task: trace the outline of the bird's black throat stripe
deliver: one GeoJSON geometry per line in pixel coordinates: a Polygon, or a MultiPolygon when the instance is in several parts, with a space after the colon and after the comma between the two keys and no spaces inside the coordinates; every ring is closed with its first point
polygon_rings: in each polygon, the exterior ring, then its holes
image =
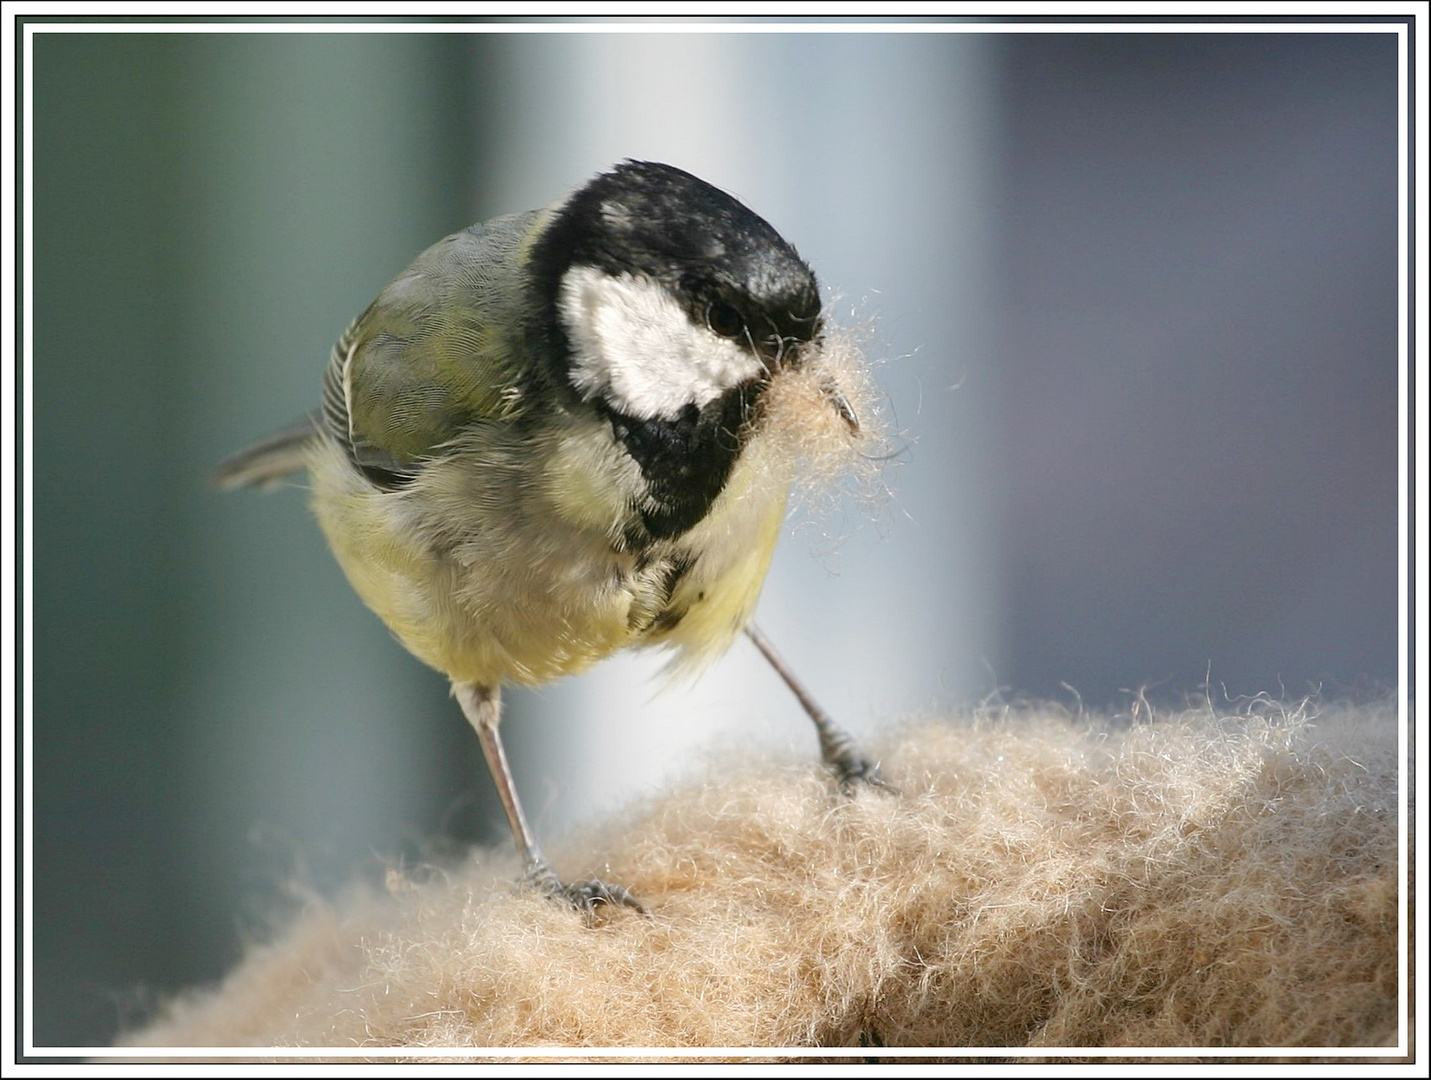
{"type": "Polygon", "coordinates": [[[613,434],[639,466],[647,485],[647,496],[637,508],[647,532],[652,539],[669,539],[683,534],[703,518],[724,487],[743,445],[745,420],[763,383],[752,381],[734,388],[700,409],[690,404],[674,419],[640,419],[624,415],[602,401],[596,405],[612,426],[613,434]]]}

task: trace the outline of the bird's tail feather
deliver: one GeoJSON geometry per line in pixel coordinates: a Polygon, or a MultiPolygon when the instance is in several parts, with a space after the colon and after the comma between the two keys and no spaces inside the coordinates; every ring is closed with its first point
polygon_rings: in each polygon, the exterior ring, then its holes
{"type": "Polygon", "coordinates": [[[320,415],[315,411],[301,420],[234,454],[221,463],[212,474],[212,483],[225,490],[248,486],[266,488],[274,486],[287,475],[306,466],[306,451],[320,435],[320,415]]]}

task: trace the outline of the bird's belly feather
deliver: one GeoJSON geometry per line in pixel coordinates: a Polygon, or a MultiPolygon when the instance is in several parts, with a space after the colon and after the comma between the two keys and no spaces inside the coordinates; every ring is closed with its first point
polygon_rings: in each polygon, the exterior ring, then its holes
{"type": "Polygon", "coordinates": [[[760,474],[759,453],[737,469],[705,518],[686,534],[639,553],[619,550],[589,497],[573,502],[513,481],[464,493],[469,502],[506,497],[514,502],[464,514],[442,493],[440,476],[425,492],[375,490],[352,468],[335,442],[320,446],[310,459],[314,508],[332,550],[356,592],[415,656],[455,680],[491,685],[507,682],[532,685],[581,671],[624,647],[663,644],[678,649],[677,665],[697,665],[725,651],[753,612],[784,514],[786,485],[760,474]],[[679,575],[669,568],[684,562],[679,575]]]}

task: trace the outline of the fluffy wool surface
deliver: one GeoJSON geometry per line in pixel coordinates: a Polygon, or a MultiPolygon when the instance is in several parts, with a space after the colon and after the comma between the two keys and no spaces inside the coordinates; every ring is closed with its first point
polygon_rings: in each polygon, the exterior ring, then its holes
{"type": "Polygon", "coordinates": [[[573,910],[514,887],[515,859],[479,850],[457,864],[388,871],[386,886],[310,905],[286,930],[251,953],[220,986],[173,1001],[130,1045],[334,1047],[426,1047],[439,1059],[444,1047],[861,1047],[874,1058],[886,1047],[1290,1047],[1396,1046],[1398,1031],[1398,766],[1395,710],[1281,705],[1263,701],[1222,712],[1202,707],[1158,717],[1076,718],[1048,709],[1002,709],[908,728],[882,745],[882,772],[899,791],[862,790],[847,799],[816,765],[726,762],[598,832],[556,845],[554,863],[569,878],[592,874],[630,886],[651,913],[602,908],[591,925],[573,910]]]}

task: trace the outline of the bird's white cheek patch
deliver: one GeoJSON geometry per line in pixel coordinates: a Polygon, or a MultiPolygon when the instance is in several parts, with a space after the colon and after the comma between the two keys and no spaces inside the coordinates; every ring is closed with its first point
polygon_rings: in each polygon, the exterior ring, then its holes
{"type": "Polygon", "coordinates": [[[572,348],[571,380],[587,399],[602,397],[620,412],[640,419],[674,419],[687,405],[704,406],[730,389],[761,374],[763,367],[759,360],[732,341],[719,337],[702,325],[693,324],[682,307],[655,282],[635,275],[612,276],[590,266],[575,266],[563,277],[558,305],[572,348]]]}

